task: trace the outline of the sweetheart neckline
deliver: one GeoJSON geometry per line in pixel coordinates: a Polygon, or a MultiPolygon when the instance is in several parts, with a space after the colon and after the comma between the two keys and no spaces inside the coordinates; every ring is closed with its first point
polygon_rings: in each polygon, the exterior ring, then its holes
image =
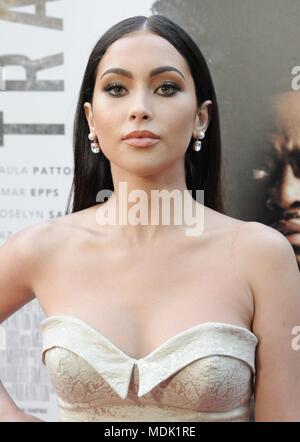
{"type": "Polygon", "coordinates": [[[219,322],[215,321],[206,321],[195,325],[181,331],[166,340],[149,353],[143,357],[139,358],[135,358],[130,356],[113,343],[109,338],[104,335],[94,327],[85,321],[78,317],[73,315],[67,315],[61,314],[59,315],[52,315],[48,316],[41,322],[41,326],[49,321],[53,319],[66,319],[66,317],[68,321],[74,321],[82,325],[103,339],[112,347],[126,358],[138,364],[138,363],[148,359],[157,353],[171,343],[177,340],[185,334],[194,332],[199,329],[214,326],[223,326],[226,328],[231,328],[236,330],[240,330],[244,332],[249,334],[254,339],[257,344],[258,338],[252,331],[245,327],[230,323],[219,322]]]}

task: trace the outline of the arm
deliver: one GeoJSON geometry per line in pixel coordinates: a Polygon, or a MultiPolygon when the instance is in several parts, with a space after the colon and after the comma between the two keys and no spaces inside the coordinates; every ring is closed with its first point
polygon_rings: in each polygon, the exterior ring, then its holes
{"type": "Polygon", "coordinates": [[[296,350],[292,343],[295,336],[292,331],[295,327],[300,326],[300,275],[295,255],[291,244],[281,233],[270,227],[260,223],[248,222],[243,228],[242,260],[245,274],[253,294],[255,306],[252,328],[259,340],[256,353],[255,417],[255,421],[300,421],[300,350],[296,350]]]}
{"type": "MultiPolygon", "coordinates": [[[[31,285],[31,280],[36,263],[35,250],[38,246],[36,232],[42,228],[33,226],[16,233],[5,242],[0,248],[0,324],[10,316],[35,297],[31,285]]],[[[0,421],[14,420],[14,416],[20,418],[22,413],[9,395],[0,381],[0,421]]]]}
{"type": "Polygon", "coordinates": [[[7,414],[11,414],[18,409],[16,405],[12,399],[9,395],[2,383],[0,382],[0,421],[4,421],[2,419],[7,412],[7,414]]]}

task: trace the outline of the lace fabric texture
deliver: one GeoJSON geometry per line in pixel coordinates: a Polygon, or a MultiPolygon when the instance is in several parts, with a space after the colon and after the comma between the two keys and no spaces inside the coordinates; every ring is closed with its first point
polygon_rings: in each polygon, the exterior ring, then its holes
{"type": "Polygon", "coordinates": [[[168,340],[144,358],[135,359],[127,355],[117,347],[107,338],[83,321],[73,316],[60,315],[47,317],[41,324],[43,342],[42,361],[47,367],[57,395],[61,421],[211,421],[215,422],[232,421],[250,421],[250,401],[254,390],[255,370],[255,352],[258,339],[250,330],[229,323],[205,322],[185,330],[168,340]]]}

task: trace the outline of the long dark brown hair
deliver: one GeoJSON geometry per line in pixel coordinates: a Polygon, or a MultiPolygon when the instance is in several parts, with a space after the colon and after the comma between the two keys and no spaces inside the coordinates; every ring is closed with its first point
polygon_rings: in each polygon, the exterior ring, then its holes
{"type": "Polygon", "coordinates": [[[136,16],[125,19],[114,25],[99,39],[91,53],[86,67],[80,91],[75,115],[73,131],[74,166],[74,176],[65,214],[76,212],[98,204],[96,197],[98,192],[105,189],[114,191],[110,162],[102,152],[96,155],[91,151],[88,137],[89,127],[85,116],[84,107],[84,102],[92,102],[97,67],[104,54],[110,45],[127,34],[143,29],[147,29],[169,41],[187,61],[194,81],[198,107],[206,100],[212,100],[212,111],[210,123],[206,131],[201,150],[197,152],[191,148],[194,141],[192,137],[185,154],[185,170],[186,186],[196,200],[196,190],[204,190],[204,205],[221,213],[225,213],[223,202],[223,194],[221,174],[221,144],[219,114],[216,95],[211,75],[204,57],[197,45],[184,29],[165,16],[161,15],[153,15],[148,18],[144,16],[136,16]],[[71,207],[72,195],[73,202],[71,207]]]}

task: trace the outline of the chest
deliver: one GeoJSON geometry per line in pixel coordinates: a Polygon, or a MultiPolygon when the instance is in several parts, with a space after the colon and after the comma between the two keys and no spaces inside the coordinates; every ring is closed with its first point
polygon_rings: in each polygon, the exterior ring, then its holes
{"type": "Polygon", "coordinates": [[[50,262],[42,275],[36,292],[43,309],[47,315],[63,314],[72,315],[80,318],[107,337],[122,350],[133,357],[140,357],[150,352],[171,337],[190,327],[206,321],[227,322],[248,327],[252,317],[252,307],[250,298],[231,267],[229,241],[225,241],[216,248],[209,247],[208,243],[202,241],[202,249],[191,244],[177,245],[171,244],[167,247],[136,249],[117,247],[93,247],[82,244],[78,250],[67,249],[50,262]]]}

